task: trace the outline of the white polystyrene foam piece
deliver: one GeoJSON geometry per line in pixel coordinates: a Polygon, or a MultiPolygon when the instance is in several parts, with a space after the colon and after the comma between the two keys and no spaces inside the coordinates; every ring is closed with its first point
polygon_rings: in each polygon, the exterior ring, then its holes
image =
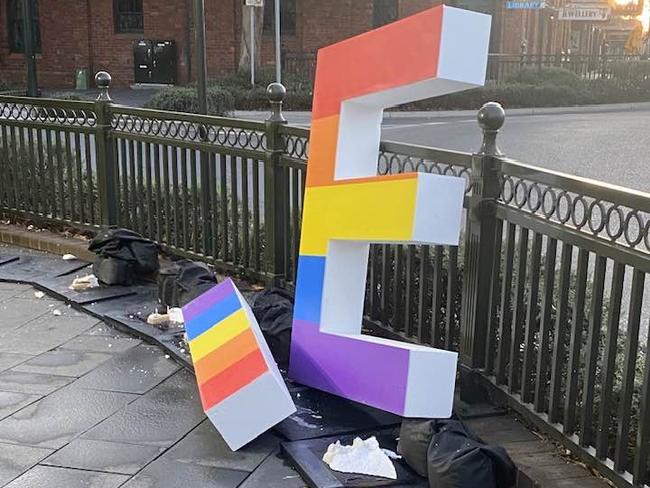
{"type": "Polygon", "coordinates": [[[394,465],[385,452],[380,447],[377,440],[374,436],[364,440],[358,437],[354,439],[352,446],[344,446],[338,441],[330,445],[323,457],[323,461],[334,471],[349,473],[361,474],[381,477],[389,479],[397,479],[397,474],[394,465]]]}

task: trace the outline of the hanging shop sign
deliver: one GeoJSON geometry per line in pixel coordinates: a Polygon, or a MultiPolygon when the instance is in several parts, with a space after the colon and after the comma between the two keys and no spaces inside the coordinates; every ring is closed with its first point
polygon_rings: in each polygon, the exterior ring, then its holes
{"type": "Polygon", "coordinates": [[[546,0],[534,0],[526,1],[512,0],[510,1],[506,1],[505,6],[506,9],[519,10],[540,10],[546,7],[546,0]]]}
{"type": "Polygon", "coordinates": [[[595,22],[608,21],[611,17],[611,8],[608,6],[594,6],[575,4],[571,4],[559,9],[558,18],[559,20],[580,21],[586,21],[595,22]]]}

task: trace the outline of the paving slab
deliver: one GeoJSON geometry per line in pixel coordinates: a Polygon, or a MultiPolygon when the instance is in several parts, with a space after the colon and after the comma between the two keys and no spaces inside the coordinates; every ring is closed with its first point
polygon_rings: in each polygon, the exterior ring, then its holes
{"type": "Polygon", "coordinates": [[[194,380],[192,374],[186,370],[181,370],[112,416],[97,425],[84,434],[82,438],[163,447],[170,447],[189,432],[205,419],[194,380]]]}
{"type": "Polygon", "coordinates": [[[242,448],[235,452],[231,450],[209,420],[205,420],[200,425],[162,456],[161,460],[171,460],[183,463],[192,463],[210,467],[232,469],[251,472],[257,468],[269,455],[279,447],[280,439],[269,432],[264,434],[242,448]]]}
{"type": "Polygon", "coordinates": [[[169,358],[165,358],[165,353],[160,348],[146,345],[139,345],[121,354],[117,355],[82,378],[75,384],[79,387],[142,394],[154,387],[178,370],[180,366],[169,358]]]}
{"type": "Polygon", "coordinates": [[[32,358],[32,355],[21,354],[5,353],[0,352],[0,372],[9,369],[18,365],[32,358]]]}
{"type": "Polygon", "coordinates": [[[88,471],[39,465],[31,469],[6,486],[5,488],[33,488],[37,487],[78,488],[116,488],[122,485],[129,477],[124,475],[103,473],[88,471]]]}
{"type": "Polygon", "coordinates": [[[161,454],[162,448],[129,444],[116,443],[83,439],[75,439],[69,444],[53,454],[40,464],[121,474],[135,474],[161,454]]]}
{"type": "Polygon", "coordinates": [[[265,459],[262,463],[238,488],[306,488],[306,484],[300,476],[298,472],[290,466],[286,460],[281,457],[278,450],[273,453],[265,459]]]}
{"type": "Polygon", "coordinates": [[[139,345],[141,341],[132,337],[110,336],[101,336],[97,335],[81,334],[61,345],[62,349],[92,352],[101,352],[115,354],[121,353],[139,345]]]}
{"type": "Polygon", "coordinates": [[[78,378],[93,370],[113,356],[109,354],[57,349],[58,350],[49,351],[33,358],[13,368],[12,371],[32,373],[49,373],[57,375],[74,377],[78,378]]]}
{"type": "Polygon", "coordinates": [[[0,373],[0,391],[14,392],[41,395],[47,395],[69,384],[74,379],[69,377],[50,374],[31,373],[12,370],[8,370],[0,373]]]}
{"type": "Polygon", "coordinates": [[[0,290],[5,291],[14,291],[16,294],[25,290],[33,288],[31,287],[33,286],[27,284],[23,284],[8,282],[4,282],[0,281],[0,290]]]}
{"type": "Polygon", "coordinates": [[[0,391],[0,420],[1,420],[11,415],[21,409],[42,398],[42,395],[37,395],[24,393],[0,391]]]}
{"type": "Polygon", "coordinates": [[[17,296],[15,291],[7,290],[0,290],[0,302],[5,301],[14,297],[17,296]]]}
{"type": "Polygon", "coordinates": [[[105,337],[126,338],[131,338],[130,335],[120,331],[108,324],[104,322],[99,322],[98,324],[84,333],[84,335],[101,336],[105,337]]]}
{"type": "Polygon", "coordinates": [[[94,391],[78,388],[72,384],[24,408],[18,412],[0,421],[0,442],[19,444],[59,449],[76,437],[96,424],[116,412],[135,399],[135,395],[114,392],[94,391]]]}
{"type": "Polygon", "coordinates": [[[0,303],[0,334],[19,328],[32,320],[51,312],[51,309],[45,301],[41,302],[36,299],[32,300],[27,300],[13,297],[9,300],[6,300],[0,303]]]}
{"type": "Polygon", "coordinates": [[[239,486],[249,473],[241,471],[209,467],[172,461],[164,461],[158,459],[146,467],[134,477],[122,486],[125,488],[177,488],[181,487],[202,488],[234,488],[239,486]]]}
{"type": "Polygon", "coordinates": [[[15,330],[0,332],[0,352],[18,353],[23,354],[38,355],[58,347],[92,327],[98,323],[97,319],[63,306],[59,309],[62,315],[57,317],[50,312],[30,322],[15,330]]]}
{"type": "MultiPolygon", "coordinates": [[[[19,476],[27,470],[52,453],[53,451],[49,449],[40,448],[7,444],[0,444],[0,486],[3,486],[19,476]]],[[[43,486],[53,486],[48,484],[43,486]]]]}

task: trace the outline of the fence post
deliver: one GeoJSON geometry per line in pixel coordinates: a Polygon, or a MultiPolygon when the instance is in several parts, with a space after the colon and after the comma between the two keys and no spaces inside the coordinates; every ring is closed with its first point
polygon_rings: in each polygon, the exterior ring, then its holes
{"type": "Polygon", "coordinates": [[[287,224],[284,212],[285,202],[288,197],[286,193],[285,183],[279,163],[284,150],[284,142],[279,131],[280,127],[287,123],[282,113],[282,107],[286,94],[286,88],[281,83],[271,83],[267,89],[267,94],[271,107],[271,115],[266,121],[266,156],[264,172],[265,232],[266,236],[265,251],[267,282],[269,286],[278,286],[285,277],[287,235],[286,228],[287,224]]]}
{"type": "MultiPolygon", "coordinates": [[[[461,311],[460,336],[460,362],[464,369],[475,370],[486,366],[486,347],[490,316],[491,302],[490,292],[493,279],[496,238],[496,202],[501,190],[501,177],[499,160],[500,152],[496,143],[496,137],[505,120],[505,113],[500,104],[492,102],[484,105],[478,113],[478,121],[483,131],[483,142],[479,152],[473,155],[471,176],[472,194],[469,200],[468,222],[466,234],[465,263],[461,311]]],[[[461,396],[469,400],[472,392],[461,386],[461,396]]]]}
{"type": "Polygon", "coordinates": [[[111,78],[110,74],[104,71],[99,71],[95,77],[96,86],[101,90],[95,102],[96,126],[96,136],[95,140],[96,152],[97,178],[100,214],[100,220],[103,225],[110,226],[117,225],[119,220],[119,209],[116,162],[112,132],[112,103],[109,93],[111,78]]]}

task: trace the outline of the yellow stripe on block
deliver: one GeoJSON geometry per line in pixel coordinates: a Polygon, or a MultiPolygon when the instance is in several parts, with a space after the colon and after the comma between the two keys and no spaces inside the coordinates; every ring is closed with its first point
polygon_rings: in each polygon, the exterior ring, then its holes
{"type": "Polygon", "coordinates": [[[250,327],[249,321],[244,309],[240,309],[230,315],[207,331],[196,338],[189,343],[192,359],[195,363],[216,349],[234,338],[246,329],[250,327]]]}
{"type": "Polygon", "coordinates": [[[378,176],[377,181],[310,187],[306,188],[304,204],[303,223],[300,251],[300,255],[326,255],[328,239],[371,241],[412,241],[415,213],[418,182],[417,175],[413,173],[412,177],[385,180],[378,176]]]}

